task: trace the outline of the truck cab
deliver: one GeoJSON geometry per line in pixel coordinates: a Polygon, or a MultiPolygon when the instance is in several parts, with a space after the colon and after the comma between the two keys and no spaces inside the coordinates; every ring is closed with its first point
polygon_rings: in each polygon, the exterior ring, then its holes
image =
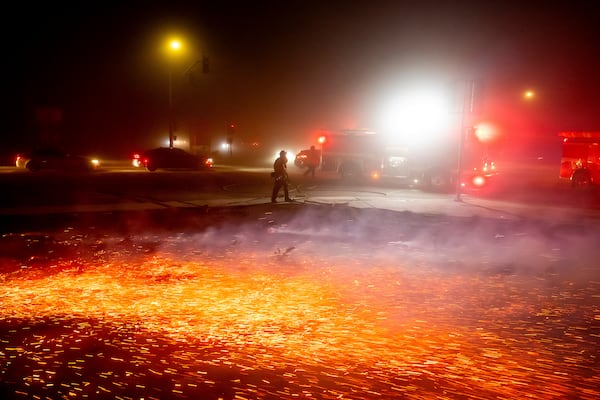
{"type": "Polygon", "coordinates": [[[560,178],[570,180],[571,186],[575,188],[582,187],[590,187],[594,185],[600,185],[600,131],[595,132],[560,132],[559,134],[562,138],[562,149],[560,170],[559,174],[560,178]]]}

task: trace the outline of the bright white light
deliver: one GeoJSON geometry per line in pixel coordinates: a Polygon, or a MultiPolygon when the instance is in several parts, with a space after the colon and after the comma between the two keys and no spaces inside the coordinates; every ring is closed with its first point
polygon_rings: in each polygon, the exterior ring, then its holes
{"type": "MultiPolygon", "coordinates": [[[[284,149],[282,150],[287,152],[286,156],[288,160],[288,161],[292,161],[295,159],[295,155],[299,152],[296,152],[289,150],[284,149]]],[[[281,149],[279,150],[278,150],[273,154],[273,158],[274,160],[280,157],[280,153],[282,149],[281,149]]]]}
{"type": "Polygon", "coordinates": [[[475,176],[472,180],[473,185],[476,187],[481,187],[485,185],[486,181],[485,177],[479,176],[475,176]]]}
{"type": "MultiPolygon", "coordinates": [[[[185,149],[188,145],[188,141],[178,136],[173,138],[173,147],[185,149]]],[[[164,147],[168,147],[170,146],[170,142],[169,138],[168,138],[163,141],[164,145],[164,147]]]]}
{"type": "Polygon", "coordinates": [[[390,100],[382,113],[382,121],[383,131],[403,142],[422,143],[435,139],[436,135],[447,135],[450,127],[449,111],[447,99],[442,92],[429,89],[421,89],[406,92],[390,100]]]}

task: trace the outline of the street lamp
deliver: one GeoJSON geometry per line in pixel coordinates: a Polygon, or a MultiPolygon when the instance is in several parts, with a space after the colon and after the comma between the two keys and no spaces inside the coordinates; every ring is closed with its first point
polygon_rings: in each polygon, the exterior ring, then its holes
{"type": "Polygon", "coordinates": [[[531,90],[528,90],[523,93],[523,96],[526,100],[530,100],[534,98],[535,96],[535,92],[531,90]]]}
{"type": "MultiPolygon", "coordinates": [[[[173,61],[171,57],[169,64],[169,76],[168,78],[169,84],[168,88],[169,104],[168,116],[169,120],[169,148],[174,148],[174,126],[173,97],[173,61]]],[[[180,40],[176,39],[171,39],[168,43],[167,47],[169,55],[172,57],[177,54],[181,52],[182,48],[182,44],[180,40]]]]}

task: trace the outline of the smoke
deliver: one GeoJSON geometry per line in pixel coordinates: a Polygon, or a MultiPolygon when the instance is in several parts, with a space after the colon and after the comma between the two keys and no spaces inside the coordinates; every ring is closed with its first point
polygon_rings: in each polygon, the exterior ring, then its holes
{"type": "Polygon", "coordinates": [[[600,233],[595,224],[567,223],[523,218],[503,219],[476,217],[468,218],[373,209],[361,209],[345,206],[310,206],[305,205],[282,205],[274,208],[257,206],[229,210],[233,214],[225,219],[222,214],[207,216],[213,222],[203,221],[203,228],[184,233],[175,241],[178,251],[198,251],[234,256],[249,254],[280,257],[291,263],[300,258],[337,262],[350,259],[355,268],[367,269],[384,265],[409,270],[419,268],[434,269],[442,273],[469,273],[493,275],[514,275],[533,277],[546,276],[557,273],[568,275],[573,281],[578,273],[584,273],[586,278],[600,276],[600,251],[597,245],[600,241],[600,233]]]}
{"type": "Polygon", "coordinates": [[[4,266],[12,265],[9,259],[17,260],[14,266],[52,263],[56,260],[117,259],[137,256],[160,255],[182,260],[200,260],[204,258],[217,258],[237,262],[244,259],[252,259],[265,265],[274,261],[282,265],[299,266],[315,263],[345,266],[342,273],[351,274],[376,268],[390,268],[409,273],[426,270],[441,274],[473,274],[487,276],[518,276],[527,280],[558,278],[576,283],[600,279],[600,231],[596,223],[571,222],[555,218],[534,219],[521,217],[506,218],[459,217],[402,212],[379,209],[350,207],[345,205],[311,205],[298,203],[273,206],[269,204],[221,208],[185,209],[120,214],[110,218],[101,214],[96,220],[90,216],[77,221],[65,221],[70,226],[53,232],[34,232],[5,235],[0,243],[4,256],[4,266]]]}

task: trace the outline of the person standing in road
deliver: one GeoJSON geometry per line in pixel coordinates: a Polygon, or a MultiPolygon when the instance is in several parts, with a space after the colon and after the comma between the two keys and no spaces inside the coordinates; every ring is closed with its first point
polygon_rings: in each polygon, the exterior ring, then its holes
{"type": "Polygon", "coordinates": [[[307,165],[307,169],[304,174],[304,176],[308,176],[310,174],[313,179],[315,176],[315,171],[320,162],[320,156],[318,151],[316,150],[314,145],[309,148],[308,155],[306,165],[307,165]]]}
{"type": "Polygon", "coordinates": [[[283,188],[285,201],[290,203],[292,200],[289,196],[288,181],[287,164],[287,160],[286,153],[283,149],[279,154],[279,158],[276,159],[273,166],[275,171],[271,174],[274,180],[274,184],[271,199],[271,203],[276,203],[278,194],[280,189],[283,188]]]}

